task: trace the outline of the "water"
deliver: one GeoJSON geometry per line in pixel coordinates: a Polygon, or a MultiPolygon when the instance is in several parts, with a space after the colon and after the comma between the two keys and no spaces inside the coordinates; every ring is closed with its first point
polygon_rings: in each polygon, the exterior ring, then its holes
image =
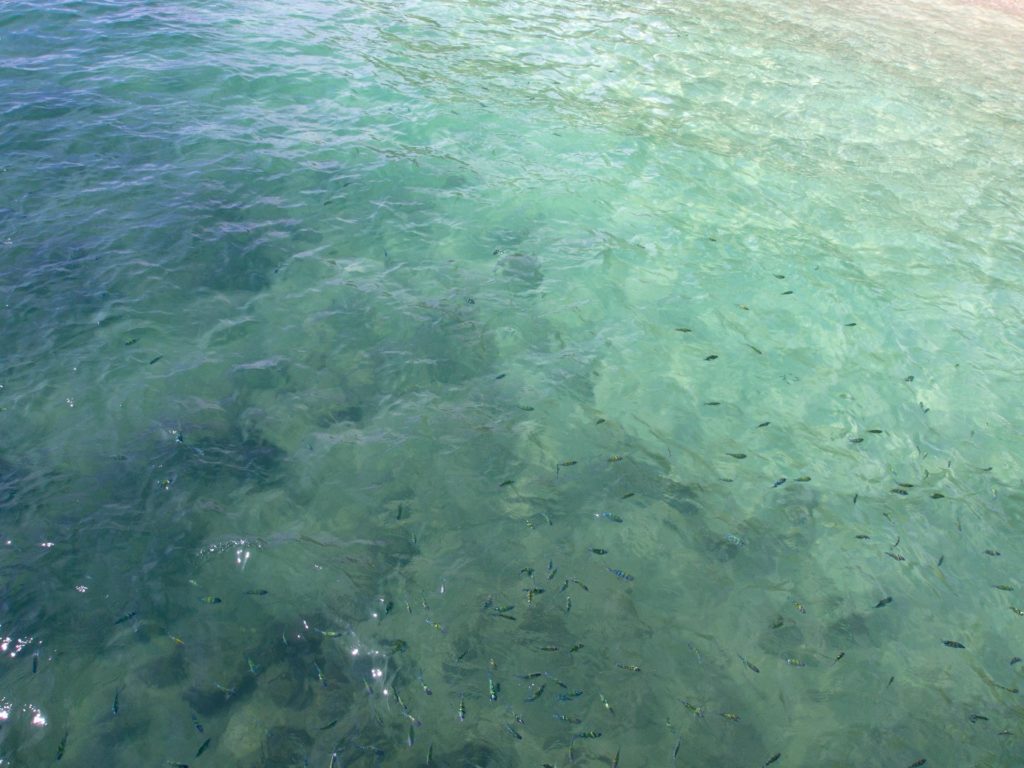
{"type": "Polygon", "coordinates": [[[1020,393],[1024,280],[1024,22],[1011,3],[866,3],[853,10],[811,0],[692,3],[50,2],[15,0],[0,11],[0,539],[2,546],[0,764],[330,766],[611,764],[761,766],[812,766],[1014,766],[1020,751],[1021,626],[1022,460],[1020,393]]]}

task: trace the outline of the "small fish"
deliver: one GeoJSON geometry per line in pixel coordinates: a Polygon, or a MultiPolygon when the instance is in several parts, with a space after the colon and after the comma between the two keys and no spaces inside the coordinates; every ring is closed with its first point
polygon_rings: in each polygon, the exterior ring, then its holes
{"type": "Polygon", "coordinates": [[[531,702],[535,701],[541,697],[546,687],[546,684],[542,684],[538,689],[525,700],[527,702],[531,702]]]}
{"type": "Polygon", "coordinates": [[[249,657],[247,657],[247,662],[248,668],[251,674],[256,675],[259,673],[259,668],[257,664],[249,657]]]}
{"type": "Polygon", "coordinates": [[[847,327],[854,327],[858,324],[855,322],[851,322],[849,323],[845,323],[844,326],[847,327]]]}
{"type": "Polygon", "coordinates": [[[806,610],[802,603],[798,601],[794,601],[794,606],[798,612],[802,614],[806,614],[806,610]]]}
{"type": "Polygon", "coordinates": [[[718,406],[722,403],[719,401],[705,401],[704,405],[711,406],[718,406]]]}
{"type": "Polygon", "coordinates": [[[584,739],[594,739],[602,737],[602,732],[596,731],[590,730],[592,731],[586,731],[575,734],[573,738],[584,739]]]}
{"type": "Polygon", "coordinates": [[[941,567],[943,565],[944,559],[944,555],[940,555],[940,557],[937,562],[937,567],[941,567]]]}
{"type": "Polygon", "coordinates": [[[893,559],[897,561],[904,561],[907,559],[903,556],[892,552],[886,552],[885,554],[893,559]]]}
{"type": "Polygon", "coordinates": [[[908,495],[908,491],[902,488],[893,488],[889,492],[897,495],[906,496],[908,495]]]}
{"type": "Polygon", "coordinates": [[[619,497],[623,500],[628,499],[636,495],[635,494],[634,492],[628,492],[621,497],[619,497]]]}
{"type": "Polygon", "coordinates": [[[676,760],[681,747],[681,738],[676,740],[677,741],[674,747],[672,755],[673,760],[676,760]]]}
{"type": "Polygon", "coordinates": [[[938,499],[945,498],[943,493],[938,492],[934,492],[929,496],[933,499],[938,499]]]}
{"type": "Polygon", "coordinates": [[[581,724],[583,720],[577,717],[570,716],[558,713],[554,713],[554,717],[559,720],[573,724],[581,724]]]}
{"type": "Polygon", "coordinates": [[[1023,661],[1020,657],[1015,656],[1009,662],[1010,666],[1012,666],[1017,663],[1019,663],[1023,661]]]}
{"type": "Polygon", "coordinates": [[[500,380],[506,377],[507,375],[506,373],[502,373],[495,376],[495,380],[500,380]]]}
{"type": "Polygon", "coordinates": [[[704,715],[704,711],[703,707],[697,706],[685,700],[680,700],[694,715],[694,716],[702,719],[704,715]]]}
{"type": "Polygon", "coordinates": [[[996,557],[1001,556],[1001,552],[991,549],[987,549],[983,551],[987,555],[996,557]]]}
{"type": "Polygon", "coordinates": [[[317,674],[317,677],[322,686],[326,688],[327,686],[327,682],[324,674],[318,664],[314,660],[313,665],[317,674]]]}
{"type": "Polygon", "coordinates": [[[567,693],[558,694],[557,699],[561,701],[570,701],[574,699],[578,698],[583,695],[583,691],[578,689],[567,693]]]}
{"type": "Polygon", "coordinates": [[[622,580],[629,582],[633,581],[634,577],[630,574],[626,573],[619,569],[607,568],[606,570],[622,580]]]}
{"type": "Polygon", "coordinates": [[[37,673],[38,665],[38,653],[34,653],[32,657],[32,673],[35,674],[37,673]]]}
{"type": "Polygon", "coordinates": [[[851,437],[850,439],[849,437],[849,442],[855,444],[863,442],[864,439],[859,437],[851,437]]]}
{"type": "Polygon", "coordinates": [[[845,657],[845,651],[841,651],[834,659],[834,663],[838,663],[841,659],[845,657]]]}
{"type": "Polygon", "coordinates": [[[893,683],[895,679],[895,676],[891,676],[888,681],[886,687],[887,688],[889,688],[893,683]]]}
{"type": "Polygon", "coordinates": [[[319,728],[318,730],[323,731],[328,730],[334,727],[340,721],[334,720],[329,723],[319,728]]]}
{"type": "Polygon", "coordinates": [[[207,750],[210,745],[212,740],[211,738],[207,738],[198,749],[195,757],[198,758],[207,750]]]}
{"type": "Polygon", "coordinates": [[[493,677],[488,676],[488,688],[489,698],[492,702],[497,701],[498,695],[500,688],[500,684],[495,682],[493,677]]]}
{"type": "Polygon", "coordinates": [[[163,358],[163,356],[161,355],[155,357],[149,361],[149,365],[153,365],[154,364],[163,358]]]}
{"type": "Polygon", "coordinates": [[[966,647],[962,643],[955,641],[947,640],[943,640],[943,644],[948,647],[960,649],[964,649],[966,647]]]}
{"type": "Polygon", "coordinates": [[[776,488],[782,485],[786,482],[786,478],[785,477],[781,477],[774,482],[772,486],[774,488],[776,488]]]}
{"type": "Polygon", "coordinates": [[[862,540],[869,540],[871,537],[868,535],[860,534],[855,536],[855,538],[862,540]]]}
{"type": "Polygon", "coordinates": [[[760,673],[760,669],[748,660],[743,656],[738,654],[739,659],[752,671],[756,673],[760,673]]]}
{"type": "Polygon", "coordinates": [[[678,327],[674,329],[675,331],[685,333],[689,333],[693,330],[687,327],[678,327]]]}
{"type": "Polygon", "coordinates": [[[579,580],[575,578],[570,578],[569,581],[581,587],[585,591],[589,591],[589,587],[579,580]]]}
{"type": "Polygon", "coordinates": [[[610,520],[617,523],[622,523],[624,522],[623,518],[615,514],[606,511],[594,516],[610,520]]]}
{"type": "Polygon", "coordinates": [[[776,753],[764,764],[763,768],[767,768],[767,766],[773,764],[781,758],[781,753],[776,753]]]}
{"type": "Polygon", "coordinates": [[[595,554],[600,555],[606,555],[608,552],[608,550],[599,548],[590,548],[589,551],[595,554]]]}
{"type": "Polygon", "coordinates": [[[539,650],[549,652],[555,652],[560,651],[559,646],[553,645],[540,646],[539,650]]]}
{"type": "Polygon", "coordinates": [[[997,589],[1004,591],[1014,591],[1015,588],[1013,586],[1005,585],[992,585],[997,589]]]}
{"type": "Polygon", "coordinates": [[[460,722],[464,722],[466,713],[466,710],[464,702],[464,697],[461,695],[457,712],[458,712],[458,718],[460,722]]]}
{"type": "Polygon", "coordinates": [[[124,346],[129,346],[133,345],[138,342],[138,338],[131,338],[124,342],[124,346]]]}
{"type": "Polygon", "coordinates": [[[744,453],[727,453],[726,455],[736,459],[744,459],[748,456],[744,453]]]}
{"type": "Polygon", "coordinates": [[[499,487],[507,487],[513,484],[515,480],[508,479],[510,480],[506,480],[499,484],[499,487]]]}
{"type": "Polygon", "coordinates": [[[770,425],[771,423],[770,421],[766,421],[757,425],[757,428],[762,428],[770,425]]]}
{"type": "Polygon", "coordinates": [[[705,361],[712,361],[718,359],[718,355],[712,354],[713,355],[709,355],[704,358],[705,361]]]}
{"type": "Polygon", "coordinates": [[[194,712],[190,713],[193,726],[198,733],[202,734],[205,731],[201,723],[200,723],[196,714],[194,712]]]}
{"type": "MultiPolygon", "coordinates": [[[[919,768],[927,763],[927,761],[925,758],[921,758],[908,766],[908,768],[919,768]]],[[[910,377],[911,379],[914,377],[910,377]]]]}
{"type": "Polygon", "coordinates": [[[619,455],[612,455],[606,460],[610,463],[613,463],[618,462],[623,460],[623,457],[619,455]]]}
{"type": "Polygon", "coordinates": [[[803,476],[796,478],[796,482],[810,482],[812,478],[809,476],[803,476]]]}
{"type": "Polygon", "coordinates": [[[802,667],[806,666],[805,662],[795,658],[787,658],[786,663],[792,666],[797,667],[802,667]]]}
{"type": "Polygon", "coordinates": [[[777,616],[773,621],[771,625],[771,629],[777,629],[782,627],[785,622],[782,616],[777,616]]]}
{"type": "Polygon", "coordinates": [[[218,604],[222,602],[221,598],[213,596],[206,596],[199,598],[199,601],[206,604],[218,604]]]}
{"type": "Polygon", "coordinates": [[[884,430],[878,429],[868,429],[867,432],[871,434],[882,434],[884,430]]]}
{"type": "Polygon", "coordinates": [[[566,601],[565,609],[565,613],[567,614],[571,611],[572,605],[572,603],[571,596],[567,596],[566,601]]]}
{"type": "Polygon", "coordinates": [[[115,693],[112,704],[111,709],[112,714],[116,717],[119,713],[119,694],[122,688],[115,689],[115,693]]]}
{"type": "Polygon", "coordinates": [[[620,748],[618,748],[611,764],[611,768],[618,768],[620,757],[620,748]]]}
{"type": "Polygon", "coordinates": [[[605,708],[610,714],[614,715],[614,711],[609,702],[603,693],[599,693],[600,700],[605,708]]]}
{"type": "Polygon", "coordinates": [[[972,723],[979,721],[989,721],[988,717],[978,714],[972,714],[968,716],[968,720],[972,723]]]}
{"type": "Polygon", "coordinates": [[[789,290],[782,292],[781,295],[791,295],[795,292],[792,290],[789,290]]]}
{"type": "Polygon", "coordinates": [[[117,619],[113,624],[118,625],[124,623],[132,619],[137,615],[137,611],[132,611],[117,619]]]}
{"type": "Polygon", "coordinates": [[[246,590],[245,593],[247,595],[260,596],[264,596],[270,593],[265,589],[254,589],[252,590],[246,590]]]}
{"type": "Polygon", "coordinates": [[[58,746],[56,760],[59,761],[61,760],[64,754],[68,738],[68,732],[66,729],[58,746]]]}
{"type": "Polygon", "coordinates": [[[894,599],[890,596],[887,596],[878,602],[874,607],[877,608],[883,607],[891,603],[894,599]]]}
{"type": "Polygon", "coordinates": [[[576,643],[567,651],[571,654],[576,652],[580,650],[585,647],[583,643],[576,643]]]}
{"type": "Polygon", "coordinates": [[[512,736],[518,740],[522,740],[522,735],[510,724],[505,724],[504,727],[512,736]]]}
{"type": "Polygon", "coordinates": [[[1019,616],[1024,617],[1024,610],[1021,609],[1013,606],[1010,606],[1010,608],[1013,612],[1019,616]]]}
{"type": "Polygon", "coordinates": [[[622,669],[632,672],[640,672],[641,670],[640,666],[629,664],[618,664],[617,662],[616,666],[622,669]]]}
{"type": "Polygon", "coordinates": [[[579,462],[576,460],[566,460],[568,461],[563,461],[558,464],[559,467],[568,467],[576,465],[579,462]]]}
{"type": "Polygon", "coordinates": [[[737,715],[733,713],[720,713],[721,716],[726,719],[733,722],[738,722],[741,718],[737,715]]]}

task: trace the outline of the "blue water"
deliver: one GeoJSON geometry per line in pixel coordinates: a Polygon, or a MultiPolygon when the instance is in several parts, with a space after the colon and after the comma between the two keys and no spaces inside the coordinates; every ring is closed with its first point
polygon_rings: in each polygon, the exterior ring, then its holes
{"type": "Polygon", "coordinates": [[[852,9],[809,0],[657,3],[477,2],[11,2],[0,8],[0,766],[570,766],[1012,766],[1020,764],[1024,436],[1020,403],[1024,308],[1024,21],[1010,3],[868,1],[852,9]]]}

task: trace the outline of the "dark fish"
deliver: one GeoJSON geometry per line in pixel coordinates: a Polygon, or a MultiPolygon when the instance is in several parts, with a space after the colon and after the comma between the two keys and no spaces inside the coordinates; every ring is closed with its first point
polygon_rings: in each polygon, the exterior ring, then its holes
{"type": "Polygon", "coordinates": [[[211,738],[207,738],[202,744],[197,751],[195,757],[197,758],[203,754],[209,747],[212,740],[211,738]]]}
{"type": "Polygon", "coordinates": [[[115,691],[115,695],[112,703],[111,710],[113,715],[116,716],[119,714],[119,695],[121,688],[117,688],[115,691]]]}
{"type": "Polygon", "coordinates": [[[999,551],[991,549],[987,549],[983,552],[987,555],[992,556],[1001,556],[1001,553],[999,551]]]}
{"type": "Polygon", "coordinates": [[[871,538],[869,535],[865,535],[861,534],[860,535],[856,535],[855,538],[863,540],[867,540],[871,538]]]}
{"type": "Polygon", "coordinates": [[[202,734],[205,731],[202,725],[199,721],[195,712],[191,713],[191,720],[194,727],[198,733],[202,734]]]}
{"type": "Polygon", "coordinates": [[[540,698],[546,688],[546,684],[542,684],[538,689],[525,700],[527,702],[531,702],[535,701],[540,698]]]}
{"type": "Polygon", "coordinates": [[[334,727],[338,722],[338,720],[334,720],[332,721],[326,725],[319,728],[318,730],[322,731],[324,730],[328,730],[334,727]]]}
{"type": "Polygon", "coordinates": [[[68,738],[68,732],[66,729],[58,746],[56,758],[57,762],[61,760],[64,754],[68,738]]]}
{"type": "Polygon", "coordinates": [[[863,442],[863,438],[857,437],[851,437],[853,438],[849,438],[849,442],[854,444],[863,442]]]}
{"type": "Polygon", "coordinates": [[[522,740],[522,735],[510,724],[505,724],[505,728],[512,736],[518,740],[522,740]]]}
{"type": "Polygon", "coordinates": [[[632,497],[636,494],[633,492],[628,492],[622,496],[621,499],[627,499],[632,497]]]}
{"type": "Polygon", "coordinates": [[[495,375],[495,380],[500,380],[506,377],[507,375],[506,373],[502,373],[496,376],[495,375]]]}
{"type": "Polygon", "coordinates": [[[499,484],[499,487],[506,487],[511,485],[515,482],[514,481],[510,479],[511,480],[506,480],[499,484]]]}
{"type": "Polygon", "coordinates": [[[834,663],[836,663],[842,659],[845,655],[845,651],[841,651],[836,657],[835,656],[834,663]]]}
{"type": "Polygon", "coordinates": [[[857,323],[855,322],[851,322],[849,323],[844,323],[845,327],[853,327],[857,325],[857,323]]]}
{"type": "Polygon", "coordinates": [[[38,653],[34,653],[32,659],[32,673],[35,674],[37,673],[38,665],[38,653]]]}
{"type": "Polygon", "coordinates": [[[692,329],[685,327],[676,327],[675,331],[684,333],[688,333],[692,332],[692,329]]]}
{"type": "Polygon", "coordinates": [[[978,714],[972,714],[968,716],[968,720],[972,723],[979,721],[988,721],[989,719],[988,717],[978,714]]]}
{"type": "Polygon", "coordinates": [[[908,496],[908,491],[902,488],[894,488],[889,491],[895,495],[908,496]]]}
{"type": "Polygon", "coordinates": [[[604,549],[596,548],[591,548],[589,551],[595,554],[600,555],[604,555],[608,553],[608,551],[604,549]]]}
{"type": "Polygon", "coordinates": [[[868,429],[867,432],[873,434],[882,434],[884,430],[878,429],[868,429]]]}
{"type": "Polygon", "coordinates": [[[568,461],[563,461],[558,464],[559,467],[568,467],[576,465],[579,462],[576,460],[566,460],[568,461]]]}
{"type": "Polygon", "coordinates": [[[743,453],[727,453],[727,455],[736,459],[744,459],[748,456],[747,455],[743,453]]]}
{"type": "Polygon", "coordinates": [[[706,356],[704,361],[710,361],[714,360],[718,358],[718,356],[714,354],[706,356]]]}
{"type": "Polygon", "coordinates": [[[1002,584],[1004,585],[992,585],[997,589],[1004,591],[1014,591],[1014,587],[1008,585],[1002,584]]]}
{"type": "Polygon", "coordinates": [[[937,567],[941,567],[943,565],[944,559],[944,555],[940,555],[940,557],[937,562],[937,567]]]}
{"type": "Polygon", "coordinates": [[[135,617],[137,615],[137,611],[132,611],[117,619],[113,624],[118,625],[128,621],[135,617]]]}
{"type": "Polygon", "coordinates": [[[884,606],[890,604],[893,600],[892,596],[887,596],[878,602],[875,606],[875,608],[883,607],[884,606]]]}
{"type": "MultiPolygon", "coordinates": [[[[927,763],[927,760],[924,758],[922,758],[909,765],[908,768],[919,768],[927,763]]],[[[911,379],[914,377],[910,377],[911,379]]]]}
{"type": "Polygon", "coordinates": [[[1018,657],[1014,656],[1009,662],[1010,666],[1012,666],[1017,663],[1024,661],[1020,658],[1022,657],[1018,657]]]}
{"type": "Polygon", "coordinates": [[[138,342],[138,338],[132,338],[124,342],[124,346],[129,346],[133,345],[138,342]]]}
{"type": "Polygon", "coordinates": [[[783,477],[778,479],[773,483],[772,488],[776,488],[782,485],[786,482],[786,479],[787,478],[783,477]]]}
{"type": "Polygon", "coordinates": [[[944,498],[944,494],[937,492],[935,492],[931,494],[931,498],[934,499],[939,499],[944,498]]]}
{"type": "Polygon", "coordinates": [[[574,653],[580,650],[584,647],[584,643],[576,643],[578,644],[574,644],[569,650],[569,654],[574,653]]]}
{"type": "Polygon", "coordinates": [[[781,758],[781,753],[776,753],[764,764],[763,768],[767,768],[767,766],[773,764],[781,758]]]}
{"type": "Polygon", "coordinates": [[[245,594],[250,595],[259,596],[263,596],[269,594],[269,591],[265,589],[255,589],[253,590],[246,590],[245,594]]]}
{"type": "Polygon", "coordinates": [[[629,664],[616,664],[616,666],[622,669],[633,672],[640,672],[641,670],[640,666],[629,664]]]}
{"type": "Polygon", "coordinates": [[[222,602],[221,598],[213,596],[203,596],[205,597],[199,598],[200,602],[207,604],[218,604],[222,602]]]}
{"type": "Polygon", "coordinates": [[[620,579],[626,581],[630,582],[634,580],[633,576],[619,569],[607,568],[606,570],[615,575],[620,579]]]}
{"type": "Polygon", "coordinates": [[[895,560],[900,561],[904,561],[907,559],[903,556],[892,552],[886,552],[885,554],[895,560]]]}
{"type": "Polygon", "coordinates": [[[721,402],[719,401],[705,401],[704,405],[713,406],[717,406],[721,404],[721,402]]]}
{"type": "Polygon", "coordinates": [[[766,421],[757,425],[757,428],[762,428],[770,425],[771,423],[770,421],[766,421]]]}
{"type": "Polygon", "coordinates": [[[756,673],[760,673],[760,669],[744,657],[742,655],[738,655],[741,661],[752,671],[756,673]]]}
{"type": "Polygon", "coordinates": [[[960,649],[964,649],[965,647],[963,644],[956,641],[944,640],[943,644],[948,647],[960,649]]]}
{"type": "Polygon", "coordinates": [[[162,355],[154,358],[149,361],[149,365],[152,365],[161,360],[163,356],[162,355]]]}
{"type": "Polygon", "coordinates": [[[585,739],[593,739],[601,737],[602,732],[598,731],[586,731],[575,734],[574,738],[585,739]]]}
{"type": "Polygon", "coordinates": [[[886,688],[890,687],[893,683],[896,677],[892,676],[888,680],[886,688]]]}

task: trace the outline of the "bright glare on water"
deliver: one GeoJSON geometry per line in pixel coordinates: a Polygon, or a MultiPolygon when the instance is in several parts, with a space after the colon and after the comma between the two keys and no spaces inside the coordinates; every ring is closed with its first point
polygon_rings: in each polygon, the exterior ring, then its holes
{"type": "Polygon", "coordinates": [[[1024,745],[1024,407],[1024,7],[1006,1],[522,0],[5,0],[0,12],[0,766],[353,766],[871,768],[1019,766],[1024,745]]]}

